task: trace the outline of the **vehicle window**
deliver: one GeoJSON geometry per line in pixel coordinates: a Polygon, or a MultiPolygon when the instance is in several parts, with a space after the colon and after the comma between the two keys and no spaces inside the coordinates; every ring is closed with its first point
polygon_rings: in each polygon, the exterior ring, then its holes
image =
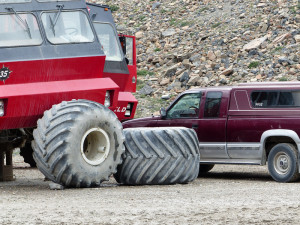
{"type": "Polygon", "coordinates": [[[129,61],[128,65],[129,63],[129,65],[133,65],[133,38],[127,37],[126,38],[126,57],[129,61]]]}
{"type": "Polygon", "coordinates": [[[222,97],[222,92],[208,92],[206,97],[204,113],[204,117],[207,118],[212,118],[219,117],[220,106],[222,97]]]}
{"type": "Polygon", "coordinates": [[[36,45],[40,45],[42,43],[42,39],[36,18],[33,14],[27,13],[20,13],[16,14],[10,14],[0,15],[0,47],[24,46],[36,45]]]}
{"type": "Polygon", "coordinates": [[[167,114],[167,118],[197,118],[199,115],[199,110],[201,95],[200,91],[199,93],[192,93],[183,95],[175,104],[172,108],[168,110],[167,114]]]}
{"type": "Polygon", "coordinates": [[[119,39],[113,28],[113,26],[107,23],[103,23],[95,22],[94,25],[98,38],[103,48],[106,58],[107,61],[122,61],[123,59],[123,53],[121,47],[119,43],[119,39]]]}
{"type": "Polygon", "coordinates": [[[85,13],[81,11],[58,11],[56,12],[46,12],[42,14],[42,22],[44,26],[46,33],[47,39],[53,44],[77,43],[93,42],[94,36],[89,22],[87,17],[85,13]]]}
{"type": "Polygon", "coordinates": [[[300,91],[255,91],[251,93],[251,98],[252,106],[255,108],[275,108],[296,107],[300,107],[300,91]]]}

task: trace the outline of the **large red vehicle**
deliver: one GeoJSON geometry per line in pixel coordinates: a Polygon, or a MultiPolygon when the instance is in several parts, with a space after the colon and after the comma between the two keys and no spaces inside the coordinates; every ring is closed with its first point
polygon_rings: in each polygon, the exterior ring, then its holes
{"type": "Polygon", "coordinates": [[[0,3],[0,106],[0,179],[5,180],[6,170],[11,169],[11,150],[17,147],[21,147],[21,152],[29,161],[32,150],[31,143],[34,151],[33,155],[38,167],[44,175],[53,181],[70,187],[86,187],[98,185],[116,171],[116,167],[121,161],[121,155],[124,150],[124,137],[120,121],[133,118],[136,109],[137,101],[132,94],[136,87],[135,38],[131,37],[118,36],[109,7],[89,4],[88,8],[84,0],[64,1],[42,0],[5,0],[0,3]],[[6,152],[6,166],[3,161],[6,152]]]}

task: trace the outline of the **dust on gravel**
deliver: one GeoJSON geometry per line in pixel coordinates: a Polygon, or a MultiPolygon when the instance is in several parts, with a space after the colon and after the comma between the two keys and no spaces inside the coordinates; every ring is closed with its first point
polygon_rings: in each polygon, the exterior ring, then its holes
{"type": "Polygon", "coordinates": [[[112,177],[109,182],[103,183],[100,188],[80,189],[67,189],[60,191],[49,190],[49,181],[44,181],[44,176],[36,169],[28,168],[19,156],[14,156],[16,181],[0,183],[0,224],[7,224],[143,224],[299,224],[300,214],[299,208],[300,204],[300,192],[299,183],[282,184],[274,182],[268,174],[266,167],[254,166],[239,166],[217,165],[211,172],[189,184],[181,185],[149,186],[125,186],[117,184],[112,177]]]}

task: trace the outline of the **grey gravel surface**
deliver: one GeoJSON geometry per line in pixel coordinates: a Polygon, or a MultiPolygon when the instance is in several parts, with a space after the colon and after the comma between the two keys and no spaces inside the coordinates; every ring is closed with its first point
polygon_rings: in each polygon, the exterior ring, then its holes
{"type": "Polygon", "coordinates": [[[44,181],[43,175],[36,169],[27,168],[20,157],[15,156],[15,172],[16,180],[12,182],[0,182],[0,224],[138,224],[299,224],[300,214],[299,208],[300,204],[299,197],[300,193],[299,182],[286,184],[277,183],[271,179],[265,167],[255,166],[239,166],[217,165],[211,172],[189,184],[183,185],[151,186],[125,186],[117,184],[113,178],[108,182],[102,184],[100,188],[81,189],[50,190],[48,181],[44,181]]]}

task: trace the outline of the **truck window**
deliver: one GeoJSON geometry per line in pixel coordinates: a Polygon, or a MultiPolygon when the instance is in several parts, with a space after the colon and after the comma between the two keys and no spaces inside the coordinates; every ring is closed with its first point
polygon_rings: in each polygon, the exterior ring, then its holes
{"type": "Polygon", "coordinates": [[[201,95],[202,95],[200,91],[199,93],[191,93],[183,95],[172,107],[172,108],[168,110],[167,114],[167,118],[198,118],[199,114],[199,110],[201,95]]]}
{"type": "Polygon", "coordinates": [[[27,13],[19,13],[17,14],[8,14],[0,15],[0,47],[26,46],[35,45],[40,45],[42,42],[40,31],[38,26],[36,18],[33,14],[27,13]]]}
{"type": "Polygon", "coordinates": [[[126,38],[126,58],[127,58],[129,62],[128,61],[128,65],[133,65],[133,38],[127,37],[126,38]]]}
{"type": "Polygon", "coordinates": [[[81,43],[92,42],[94,41],[94,36],[90,24],[86,15],[83,11],[64,11],[60,12],[58,11],[56,12],[44,12],[42,15],[42,22],[46,32],[47,39],[53,44],[77,43],[81,43]]]}
{"type": "Polygon", "coordinates": [[[205,104],[204,114],[204,118],[214,118],[219,117],[220,106],[222,97],[222,92],[207,92],[207,94],[205,104]]]}
{"type": "Polygon", "coordinates": [[[283,90],[281,91],[253,91],[251,94],[251,98],[252,106],[255,108],[277,108],[296,107],[300,107],[300,91],[287,91],[283,90]]]}
{"type": "Polygon", "coordinates": [[[108,23],[105,23],[93,22],[99,40],[103,48],[103,50],[106,56],[106,60],[109,61],[122,61],[123,59],[123,53],[121,47],[119,43],[119,39],[112,25],[108,23]]]}

